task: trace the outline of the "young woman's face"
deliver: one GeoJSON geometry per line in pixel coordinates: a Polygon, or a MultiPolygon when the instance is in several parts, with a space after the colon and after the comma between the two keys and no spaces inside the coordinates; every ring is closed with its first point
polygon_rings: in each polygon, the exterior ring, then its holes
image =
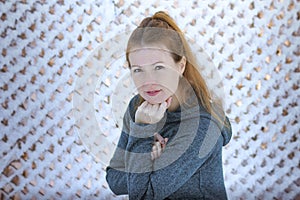
{"type": "Polygon", "coordinates": [[[164,102],[169,97],[173,95],[176,91],[178,87],[179,78],[184,70],[185,62],[183,66],[181,62],[176,63],[171,56],[171,54],[163,50],[151,48],[144,48],[136,51],[131,52],[129,55],[129,60],[131,64],[131,75],[140,95],[147,101],[152,104],[156,104],[164,102]]]}

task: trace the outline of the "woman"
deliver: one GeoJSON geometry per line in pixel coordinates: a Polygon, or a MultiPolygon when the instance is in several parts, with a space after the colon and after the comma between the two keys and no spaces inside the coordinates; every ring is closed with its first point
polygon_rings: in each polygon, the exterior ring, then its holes
{"type": "Polygon", "coordinates": [[[204,80],[198,71],[196,62],[182,33],[172,18],[163,12],[157,12],[151,17],[145,18],[129,38],[126,55],[132,78],[139,94],[131,100],[123,119],[123,129],[115,153],[107,169],[107,181],[112,191],[117,195],[128,194],[130,199],[227,199],[223,176],[222,163],[222,146],[227,144],[231,137],[231,128],[228,120],[222,111],[222,104],[218,101],[212,102],[212,95],[209,91],[204,80]]]}

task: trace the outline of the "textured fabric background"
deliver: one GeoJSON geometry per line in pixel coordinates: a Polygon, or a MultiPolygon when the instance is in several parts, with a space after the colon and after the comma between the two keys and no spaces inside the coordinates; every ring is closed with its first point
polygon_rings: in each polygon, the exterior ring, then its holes
{"type": "Polygon", "coordinates": [[[0,0],[0,122],[0,199],[122,199],[127,197],[117,197],[110,191],[105,179],[105,163],[111,154],[119,137],[120,123],[118,113],[122,113],[132,93],[123,95],[121,88],[129,88],[127,81],[123,75],[126,71],[121,49],[117,46],[127,41],[117,35],[133,29],[143,18],[161,10],[167,11],[178,23],[180,27],[195,43],[203,48],[224,78],[224,91],[226,98],[226,111],[232,122],[234,134],[232,140],[224,149],[224,172],[226,188],[230,199],[295,199],[300,196],[299,94],[300,54],[300,2],[295,0],[253,1],[167,1],[152,0],[148,1],[89,1],[85,0],[73,1],[58,0],[54,1],[10,1],[0,0]]]}

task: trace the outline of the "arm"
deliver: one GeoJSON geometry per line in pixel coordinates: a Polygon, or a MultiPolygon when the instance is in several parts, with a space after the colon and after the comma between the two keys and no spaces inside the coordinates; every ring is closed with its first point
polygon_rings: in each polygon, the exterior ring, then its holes
{"type": "Polygon", "coordinates": [[[106,179],[111,190],[117,195],[128,194],[128,190],[127,183],[128,174],[125,169],[125,154],[126,148],[128,141],[128,136],[127,132],[129,131],[129,122],[128,117],[130,117],[129,110],[130,109],[127,109],[124,115],[123,122],[123,126],[120,138],[118,142],[117,147],[111,160],[109,165],[106,170],[106,179]]]}
{"type": "MultiPolygon", "coordinates": [[[[193,122],[194,118],[184,123],[178,131],[175,138],[172,139],[167,145],[164,152],[159,159],[152,162],[150,154],[153,140],[153,138],[140,138],[138,142],[134,136],[145,132],[146,128],[133,123],[131,125],[126,154],[126,165],[129,171],[128,176],[128,190],[130,199],[162,199],[167,197],[179,189],[184,183],[188,181],[195,172],[210,158],[219,153],[222,146],[223,139],[222,139],[220,130],[216,124],[210,119],[205,117],[197,120],[193,122]],[[193,137],[190,133],[195,132],[190,125],[190,123],[196,123],[201,124],[193,137]]],[[[149,124],[149,135],[155,133],[150,128],[154,126],[149,124]]]]}
{"type": "Polygon", "coordinates": [[[126,133],[122,132],[119,140],[118,145],[112,158],[109,165],[106,170],[106,179],[108,183],[111,190],[117,195],[128,194],[127,181],[127,174],[125,171],[124,159],[125,155],[124,144],[128,143],[127,142],[128,136],[126,133]]]}
{"type": "Polygon", "coordinates": [[[129,136],[128,134],[130,130],[130,124],[132,120],[132,116],[134,116],[134,109],[133,109],[135,105],[138,100],[138,96],[135,96],[130,102],[124,115],[123,120],[123,125],[121,135],[118,142],[117,147],[111,160],[109,165],[106,169],[106,180],[111,190],[117,195],[128,194],[128,171],[125,165],[125,157],[127,149],[127,147],[129,136]]]}

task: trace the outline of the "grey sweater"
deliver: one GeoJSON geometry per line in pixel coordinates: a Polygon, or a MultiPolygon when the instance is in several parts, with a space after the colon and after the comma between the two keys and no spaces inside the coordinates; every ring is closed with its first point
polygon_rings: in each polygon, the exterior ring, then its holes
{"type": "Polygon", "coordinates": [[[143,199],[153,199],[157,200],[162,199],[227,199],[223,176],[222,161],[222,147],[228,143],[231,137],[231,127],[221,127],[217,120],[212,117],[202,106],[186,107],[181,105],[174,113],[167,110],[162,120],[156,124],[138,124],[134,122],[136,104],[139,97],[137,94],[130,102],[123,120],[123,129],[119,140],[118,145],[107,169],[106,179],[111,190],[117,195],[128,194],[130,199],[134,200],[143,199]],[[152,161],[150,155],[154,139],[153,134],[157,132],[169,140],[164,151],[158,159],[152,161]]]}

